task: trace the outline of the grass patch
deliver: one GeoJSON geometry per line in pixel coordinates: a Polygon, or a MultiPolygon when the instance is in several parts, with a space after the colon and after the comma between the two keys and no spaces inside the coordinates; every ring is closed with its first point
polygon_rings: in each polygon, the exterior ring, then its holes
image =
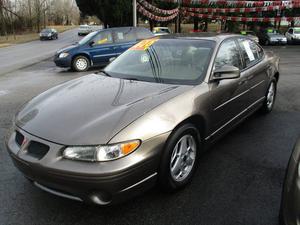
{"type": "MultiPolygon", "coordinates": [[[[0,48],[3,47],[5,47],[16,44],[23,43],[39,39],[39,34],[36,32],[26,32],[28,33],[16,34],[17,35],[0,36],[0,48]]],[[[59,25],[61,26],[48,26],[49,28],[53,28],[57,30],[60,33],[74,28],[77,26],[65,26],[59,25]]]]}

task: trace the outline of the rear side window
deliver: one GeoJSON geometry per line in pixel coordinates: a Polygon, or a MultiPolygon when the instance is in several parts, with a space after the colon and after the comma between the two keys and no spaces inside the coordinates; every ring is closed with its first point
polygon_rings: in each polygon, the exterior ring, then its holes
{"type": "Polygon", "coordinates": [[[137,39],[140,40],[149,38],[153,37],[152,31],[151,33],[150,30],[148,30],[144,28],[140,28],[136,30],[137,39]]]}
{"type": "Polygon", "coordinates": [[[247,39],[240,38],[238,41],[241,48],[243,58],[244,58],[245,63],[245,67],[247,67],[251,66],[255,64],[260,60],[261,60],[263,56],[263,52],[262,48],[257,45],[254,41],[247,39]]]}
{"type": "Polygon", "coordinates": [[[114,32],[114,39],[116,43],[120,43],[127,42],[136,41],[137,37],[136,39],[135,33],[133,28],[124,28],[116,30],[114,32]]]}
{"type": "Polygon", "coordinates": [[[99,33],[94,37],[93,42],[94,40],[94,45],[96,46],[98,45],[109,44],[113,43],[112,35],[110,31],[103,31],[99,33]]]}
{"type": "Polygon", "coordinates": [[[226,41],[222,43],[221,47],[220,47],[217,55],[215,61],[215,68],[220,68],[225,65],[235,66],[236,67],[242,69],[242,63],[240,54],[236,43],[235,40],[231,39],[233,40],[226,40],[226,41]]]}

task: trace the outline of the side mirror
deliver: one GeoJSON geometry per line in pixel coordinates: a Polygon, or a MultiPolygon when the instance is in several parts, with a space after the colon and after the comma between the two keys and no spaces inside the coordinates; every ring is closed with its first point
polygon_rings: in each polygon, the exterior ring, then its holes
{"type": "Polygon", "coordinates": [[[240,77],[240,69],[234,66],[229,65],[225,65],[220,68],[214,70],[212,80],[217,80],[230,79],[235,79],[240,77]]]}
{"type": "Polygon", "coordinates": [[[90,47],[93,47],[95,43],[94,41],[90,41],[89,44],[90,47]]]}

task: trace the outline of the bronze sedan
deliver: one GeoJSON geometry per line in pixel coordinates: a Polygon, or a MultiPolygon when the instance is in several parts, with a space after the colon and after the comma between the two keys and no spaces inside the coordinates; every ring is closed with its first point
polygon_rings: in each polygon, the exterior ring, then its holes
{"type": "Polygon", "coordinates": [[[148,188],[157,183],[165,190],[170,191],[178,190],[190,182],[195,171],[198,159],[208,146],[258,109],[266,113],[271,111],[274,104],[279,73],[278,66],[279,58],[270,52],[266,52],[257,44],[249,38],[238,35],[224,35],[198,34],[198,36],[166,36],[142,41],[117,58],[101,72],[82,77],[62,84],[43,93],[29,102],[16,115],[14,129],[7,143],[8,150],[17,168],[38,187],[48,192],[71,199],[105,205],[117,202],[148,188]]]}

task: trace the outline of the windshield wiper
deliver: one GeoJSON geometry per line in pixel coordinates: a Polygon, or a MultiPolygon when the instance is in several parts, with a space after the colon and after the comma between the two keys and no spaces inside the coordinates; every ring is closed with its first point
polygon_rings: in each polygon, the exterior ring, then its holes
{"type": "Polygon", "coordinates": [[[136,78],[126,77],[124,78],[120,78],[123,79],[133,81],[140,81],[140,80],[136,78]]]}
{"type": "Polygon", "coordinates": [[[100,73],[103,73],[105,76],[110,77],[112,76],[106,72],[107,71],[101,70],[100,73]]]}

